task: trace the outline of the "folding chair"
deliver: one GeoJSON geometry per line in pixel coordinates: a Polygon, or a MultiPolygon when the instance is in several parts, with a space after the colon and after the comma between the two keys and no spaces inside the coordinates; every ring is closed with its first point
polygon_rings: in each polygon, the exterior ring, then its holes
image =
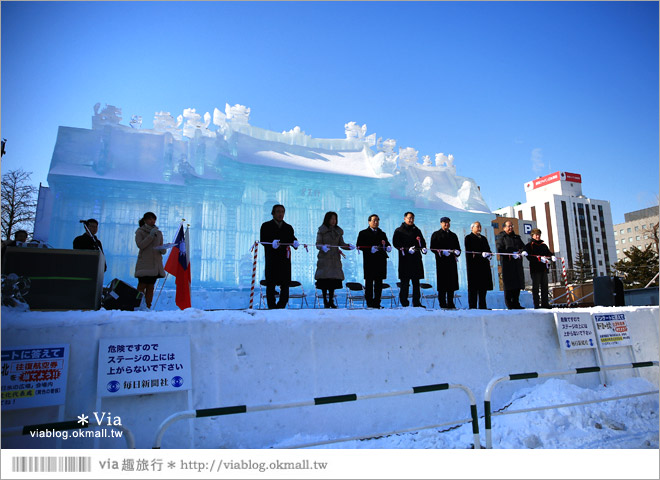
{"type": "MultiPolygon", "coordinates": [[[[259,309],[263,309],[264,301],[266,301],[266,293],[267,281],[265,280],[260,280],[259,284],[260,286],[260,294],[259,305],[259,309]]],[[[276,299],[277,299],[279,295],[279,291],[277,290],[276,289],[275,294],[276,299]]],[[[266,303],[266,307],[267,309],[267,305],[266,303]]]]}
{"type": "MultiPolygon", "coordinates": [[[[304,308],[303,307],[303,303],[308,306],[304,289],[301,283],[297,281],[291,281],[289,284],[290,291],[289,296],[289,300],[294,299],[301,298],[300,309],[304,308]],[[290,289],[300,287],[300,293],[295,292],[293,294],[290,289]]],[[[290,301],[287,306],[291,305],[290,301]]]]}
{"type": "Polygon", "coordinates": [[[362,284],[355,282],[346,282],[346,308],[353,308],[353,303],[356,301],[361,301],[363,304],[363,308],[366,308],[366,301],[364,293],[364,287],[362,284]],[[350,307],[348,306],[350,302],[350,307]]]}
{"type": "Polygon", "coordinates": [[[391,304],[390,308],[392,308],[397,305],[397,296],[395,296],[390,284],[386,283],[383,283],[382,286],[381,300],[385,300],[389,299],[391,302],[391,304]],[[387,290],[389,290],[389,293],[386,293],[387,290]]]}
{"type": "Polygon", "coordinates": [[[422,301],[425,299],[431,299],[433,300],[431,308],[434,308],[435,301],[438,297],[437,293],[431,284],[427,283],[420,283],[420,288],[422,301]]]}

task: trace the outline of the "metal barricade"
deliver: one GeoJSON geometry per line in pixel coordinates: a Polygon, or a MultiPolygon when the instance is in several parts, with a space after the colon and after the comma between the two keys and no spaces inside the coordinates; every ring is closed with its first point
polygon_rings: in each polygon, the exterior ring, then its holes
{"type": "Polygon", "coordinates": [[[648,367],[660,365],[658,361],[649,361],[647,362],[637,362],[628,364],[608,365],[577,368],[564,371],[545,372],[543,373],[534,372],[514,374],[491,379],[486,388],[484,397],[486,446],[487,450],[492,448],[492,434],[491,417],[507,414],[521,413],[542,410],[567,407],[600,402],[610,401],[638,396],[654,394],[659,394],[658,390],[653,391],[607,398],[575,403],[555,405],[525,409],[500,413],[491,414],[491,404],[490,400],[495,386],[502,382],[508,381],[568,375],[590,373],[596,373],[601,371],[648,367]]]}
{"type": "MultiPolygon", "coordinates": [[[[379,398],[392,397],[413,394],[425,393],[456,388],[464,391],[469,398],[470,404],[470,418],[453,421],[441,425],[450,425],[468,422],[472,422],[472,426],[475,450],[480,448],[480,442],[478,424],[478,415],[475,397],[470,389],[464,385],[443,383],[413,387],[409,389],[399,391],[362,395],[352,394],[318,397],[312,400],[278,404],[272,404],[251,406],[241,405],[184,411],[175,413],[164,420],[158,428],[153,448],[157,449],[161,447],[162,439],[167,428],[177,421],[186,419],[238,414],[261,411],[294,408],[318,405],[323,405],[379,398]]],[[[334,441],[329,441],[295,447],[299,448],[327,443],[334,443],[334,441]]],[[[361,438],[368,438],[376,434],[372,434],[361,438]]],[[[347,440],[359,439],[355,437],[347,440]]]]}

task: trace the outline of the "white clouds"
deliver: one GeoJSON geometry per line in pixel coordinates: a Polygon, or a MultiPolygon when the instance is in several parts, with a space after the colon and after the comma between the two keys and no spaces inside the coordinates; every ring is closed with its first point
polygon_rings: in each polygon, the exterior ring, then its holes
{"type": "Polygon", "coordinates": [[[543,157],[542,153],[541,148],[536,148],[532,150],[530,159],[532,164],[532,170],[536,173],[540,173],[543,169],[545,165],[543,161],[543,157]]]}

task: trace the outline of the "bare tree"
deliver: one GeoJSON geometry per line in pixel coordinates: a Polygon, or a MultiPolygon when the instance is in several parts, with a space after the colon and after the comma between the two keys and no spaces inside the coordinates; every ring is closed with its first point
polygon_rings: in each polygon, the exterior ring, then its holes
{"type": "Polygon", "coordinates": [[[36,211],[37,201],[36,197],[38,189],[29,183],[32,172],[26,172],[21,169],[17,170],[12,170],[2,175],[1,192],[1,205],[2,209],[1,218],[1,231],[2,235],[6,240],[10,240],[11,235],[19,226],[31,232],[34,223],[36,211]]]}

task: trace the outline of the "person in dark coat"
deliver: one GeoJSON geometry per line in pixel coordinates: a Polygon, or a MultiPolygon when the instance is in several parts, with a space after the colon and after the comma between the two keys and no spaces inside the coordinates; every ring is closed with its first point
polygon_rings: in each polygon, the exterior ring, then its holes
{"type": "Polygon", "coordinates": [[[323,223],[317,231],[316,246],[319,251],[317,257],[317,268],[315,273],[316,287],[322,291],[324,304],[324,308],[338,308],[334,301],[334,291],[342,288],[342,282],[344,278],[341,259],[342,253],[339,249],[350,250],[356,248],[352,245],[346,244],[343,238],[343,230],[337,225],[338,217],[336,212],[326,212],[323,223]]]}
{"type": "MultiPolygon", "coordinates": [[[[85,226],[85,233],[77,237],[73,241],[73,249],[92,250],[97,250],[104,254],[101,241],[97,238],[96,234],[98,231],[98,221],[93,218],[89,218],[91,219],[79,221],[85,226]]],[[[107,265],[104,260],[105,267],[103,271],[107,271],[107,265]]]]}
{"type": "Polygon", "coordinates": [[[488,290],[493,290],[490,260],[492,253],[486,237],[481,235],[482,228],[480,222],[474,222],[471,226],[471,233],[466,236],[464,241],[466,256],[466,261],[468,288],[468,301],[470,309],[487,309],[486,296],[488,290]]]}
{"type": "MultiPolygon", "coordinates": [[[[503,283],[504,283],[505,304],[508,309],[523,309],[519,302],[519,298],[520,290],[525,287],[522,259],[517,255],[502,255],[500,259],[501,263],[503,283]]],[[[502,232],[499,233],[496,238],[496,247],[498,253],[520,254],[524,249],[524,244],[519,235],[515,234],[513,228],[513,224],[509,221],[505,221],[502,232]]]]}
{"type": "Polygon", "coordinates": [[[460,245],[456,234],[450,231],[450,220],[447,216],[440,219],[441,225],[441,229],[433,233],[431,239],[430,247],[435,256],[437,281],[438,297],[441,308],[455,309],[454,300],[454,292],[459,289],[457,264],[460,253],[460,245]]]}
{"type": "Polygon", "coordinates": [[[525,246],[525,250],[528,254],[527,259],[529,262],[532,281],[532,290],[534,306],[535,309],[542,308],[551,308],[548,298],[548,262],[552,254],[548,247],[540,237],[542,233],[540,229],[532,229],[530,242],[525,246]]]}
{"type": "Polygon", "coordinates": [[[285,206],[277,204],[273,206],[271,213],[274,219],[262,224],[260,231],[260,241],[269,243],[263,244],[265,251],[265,279],[267,283],[266,292],[268,309],[285,309],[289,298],[289,284],[291,280],[291,254],[290,245],[297,249],[299,245],[292,226],[284,222],[285,206]],[[276,285],[280,286],[279,301],[275,300],[276,285]]]}
{"type": "Polygon", "coordinates": [[[408,297],[409,287],[412,280],[413,290],[412,295],[414,307],[424,307],[421,303],[420,279],[424,278],[424,269],[421,255],[427,253],[426,243],[421,231],[414,224],[415,215],[411,212],[406,212],[404,216],[404,222],[395,231],[393,235],[393,245],[399,252],[399,259],[398,272],[401,283],[399,296],[401,305],[405,307],[409,306],[408,297]]]}
{"type": "Polygon", "coordinates": [[[359,232],[356,244],[363,254],[363,267],[365,283],[365,298],[367,307],[379,309],[380,307],[383,281],[387,276],[387,252],[391,251],[391,246],[385,233],[379,227],[379,215],[371,214],[368,219],[369,228],[359,232]]]}

